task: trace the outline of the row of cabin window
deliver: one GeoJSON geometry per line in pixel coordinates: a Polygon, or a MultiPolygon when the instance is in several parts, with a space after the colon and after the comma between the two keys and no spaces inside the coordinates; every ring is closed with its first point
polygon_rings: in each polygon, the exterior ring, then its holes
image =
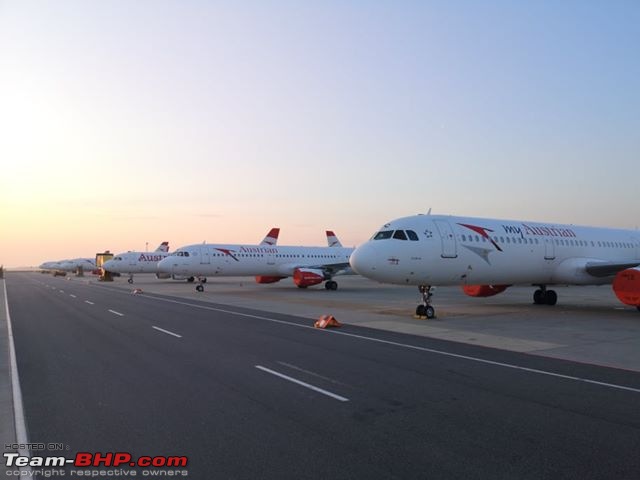
{"type": "MultiPolygon", "coordinates": [[[[283,254],[277,254],[273,257],[280,258],[305,258],[305,255],[283,254]]],[[[338,255],[306,255],[306,258],[338,258],[338,255]]],[[[235,256],[242,257],[264,257],[264,254],[237,254],[236,252],[235,256]]],[[[217,253],[212,255],[210,256],[221,257],[227,256],[227,254],[221,253],[217,253]]]]}
{"type": "MultiPolygon", "coordinates": [[[[538,239],[515,237],[500,237],[494,236],[493,240],[497,242],[505,243],[532,244],[539,244],[538,239]]],[[[597,241],[597,247],[616,248],[634,248],[633,243],[623,242],[597,241]]],[[[557,246],[588,246],[589,242],[582,240],[576,240],[554,239],[557,246]]],[[[461,237],[462,241],[466,241],[466,240],[480,242],[487,242],[486,238],[478,235],[463,235],[461,237]]],[[[592,247],[596,247],[596,241],[590,241],[592,247]]]]}
{"type": "MultiPolygon", "coordinates": [[[[287,255],[283,254],[276,254],[275,257],[280,258],[305,258],[305,255],[295,255],[291,254],[287,255]]],[[[306,258],[338,258],[338,255],[307,255],[306,258]]],[[[264,254],[235,254],[236,256],[245,257],[264,257],[264,254]]],[[[174,252],[177,257],[178,256],[188,257],[190,256],[189,252],[185,251],[174,252]]],[[[222,257],[228,255],[223,253],[218,253],[214,254],[211,254],[211,256],[222,257]]],[[[193,254],[195,257],[197,254],[195,251],[193,254]]]]}

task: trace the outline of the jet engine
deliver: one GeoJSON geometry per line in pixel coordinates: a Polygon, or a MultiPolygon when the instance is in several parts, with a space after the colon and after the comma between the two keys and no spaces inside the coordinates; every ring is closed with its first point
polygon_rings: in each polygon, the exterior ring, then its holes
{"type": "Polygon", "coordinates": [[[305,288],[309,286],[317,285],[325,280],[325,276],[323,271],[314,269],[296,268],[293,275],[293,280],[296,285],[300,288],[305,288]]]}
{"type": "Polygon", "coordinates": [[[506,290],[510,285],[464,285],[462,288],[465,294],[474,297],[487,297],[496,295],[506,290]]]}
{"type": "Polygon", "coordinates": [[[626,269],[616,274],[612,286],[614,292],[620,301],[625,304],[635,306],[640,309],[640,269],[626,269]]]}
{"type": "Polygon", "coordinates": [[[283,279],[287,277],[279,276],[256,276],[255,279],[258,284],[263,284],[274,283],[279,281],[283,279]]]}

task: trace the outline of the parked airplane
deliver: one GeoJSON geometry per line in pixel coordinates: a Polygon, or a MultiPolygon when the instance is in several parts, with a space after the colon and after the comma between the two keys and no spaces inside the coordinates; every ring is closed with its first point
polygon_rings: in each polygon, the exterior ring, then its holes
{"type": "MultiPolygon", "coordinates": [[[[134,273],[155,273],[157,278],[162,279],[167,279],[173,276],[169,273],[160,272],[157,267],[158,262],[162,260],[169,255],[169,243],[165,241],[161,243],[155,251],[151,253],[147,252],[129,252],[117,254],[114,258],[104,263],[103,268],[107,271],[114,273],[122,273],[129,274],[128,283],[133,283],[134,273]]],[[[272,246],[277,243],[279,232],[279,228],[272,228],[263,240],[260,245],[272,246]]],[[[194,276],[189,276],[173,275],[174,280],[186,280],[190,282],[194,282],[194,276]]]]}
{"type": "Polygon", "coordinates": [[[105,262],[102,267],[105,270],[112,273],[122,273],[129,274],[128,283],[133,283],[134,273],[156,273],[159,279],[163,277],[158,276],[157,263],[168,255],[169,247],[169,242],[163,241],[154,252],[147,252],[131,251],[115,255],[113,258],[105,262]]]}
{"type": "Polygon", "coordinates": [[[77,258],[75,259],[70,259],[55,261],[50,261],[42,263],[39,267],[41,269],[45,272],[51,272],[55,273],[64,272],[77,272],[81,267],[84,272],[93,272],[96,268],[95,261],[90,258],[77,258]]]}
{"type": "MultiPolygon", "coordinates": [[[[159,271],[175,275],[189,275],[200,278],[207,276],[255,276],[256,283],[273,283],[290,276],[299,289],[325,282],[325,289],[336,290],[338,285],[332,278],[337,275],[352,273],[348,261],[353,248],[333,247],[317,247],[261,245],[196,244],[180,248],[158,263],[159,271]]],[[[201,280],[195,290],[202,292],[204,288],[201,280]]]]}
{"type": "Polygon", "coordinates": [[[66,260],[59,262],[59,270],[70,272],[77,272],[80,268],[84,272],[91,272],[97,268],[94,259],[90,258],[75,258],[77,259],[66,260]]]}
{"type": "Polygon", "coordinates": [[[639,231],[543,223],[436,215],[427,214],[400,218],[387,223],[367,242],[358,247],[351,256],[350,264],[357,273],[380,282],[419,286],[422,302],[416,309],[416,315],[434,318],[435,311],[431,303],[432,286],[460,285],[467,295],[478,297],[492,296],[502,292],[511,285],[522,284],[537,286],[533,296],[534,303],[553,305],[558,301],[556,291],[547,289],[548,285],[596,285],[612,283],[613,290],[622,303],[640,308],[640,236],[639,231]]]}

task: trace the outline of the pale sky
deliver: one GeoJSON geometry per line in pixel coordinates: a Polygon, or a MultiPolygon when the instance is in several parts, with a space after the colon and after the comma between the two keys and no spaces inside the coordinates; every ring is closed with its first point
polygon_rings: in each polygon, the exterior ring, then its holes
{"type": "Polygon", "coordinates": [[[363,243],[380,225],[394,218],[432,210],[438,213],[634,228],[640,225],[640,1],[585,1],[279,1],[0,1],[0,264],[7,266],[37,265],[45,261],[146,248],[168,239],[172,247],[201,242],[257,243],[273,225],[281,227],[280,244],[325,245],[324,229],[334,229],[345,246],[363,243]]]}

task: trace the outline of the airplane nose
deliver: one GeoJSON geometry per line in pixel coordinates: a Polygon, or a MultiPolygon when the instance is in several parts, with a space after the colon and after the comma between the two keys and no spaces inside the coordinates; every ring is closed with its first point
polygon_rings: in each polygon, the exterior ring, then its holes
{"type": "Polygon", "coordinates": [[[157,271],[163,273],[172,273],[172,265],[173,259],[170,257],[165,257],[164,259],[160,260],[157,264],[157,271]]]}
{"type": "Polygon", "coordinates": [[[356,248],[350,257],[350,265],[355,272],[363,276],[368,277],[376,270],[376,260],[377,256],[375,251],[375,247],[369,242],[368,242],[356,248]]]}

